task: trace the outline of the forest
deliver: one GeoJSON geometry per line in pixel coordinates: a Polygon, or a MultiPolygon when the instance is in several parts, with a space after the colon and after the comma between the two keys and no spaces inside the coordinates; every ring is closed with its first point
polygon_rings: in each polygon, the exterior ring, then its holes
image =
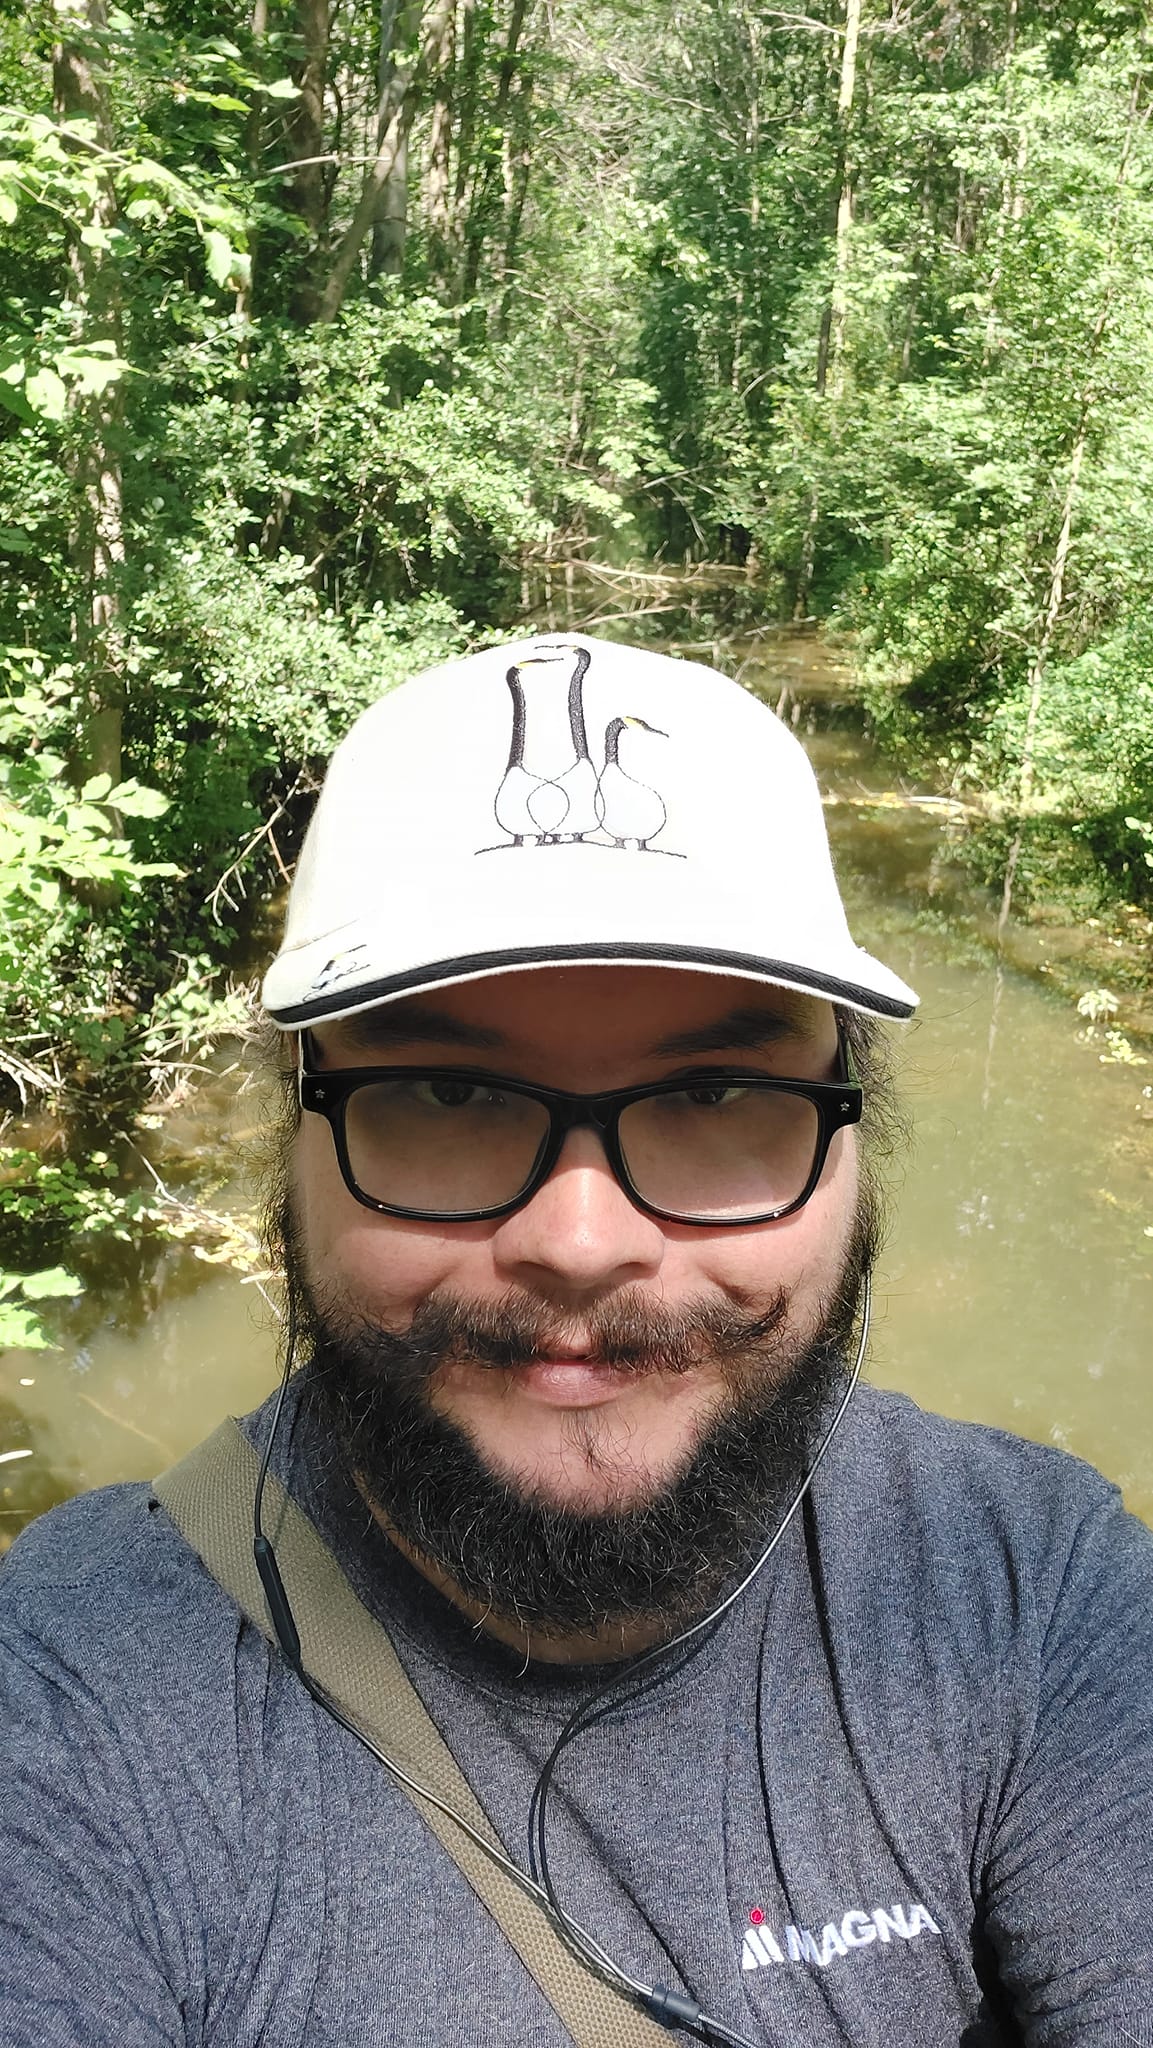
{"type": "Polygon", "coordinates": [[[412,669],[510,630],[596,563],[716,571],[718,627],[823,629],[848,651],[872,723],[893,758],[976,814],[967,856],[995,898],[1065,888],[1078,906],[1153,915],[1153,31],[1131,0],[447,0],[35,1],[0,20],[0,643],[0,1097],[10,1113],[61,1107],[89,1149],[45,1164],[17,1142],[0,1159],[9,1330],[35,1338],[37,1299],[69,1288],[55,1268],[30,1277],[21,1232],[47,1206],[67,1227],[131,1231],[100,1132],[140,1112],[160,1075],[195,1065],[242,1007],[230,979],[261,909],[287,873],[325,756],[359,709],[412,669]]]}

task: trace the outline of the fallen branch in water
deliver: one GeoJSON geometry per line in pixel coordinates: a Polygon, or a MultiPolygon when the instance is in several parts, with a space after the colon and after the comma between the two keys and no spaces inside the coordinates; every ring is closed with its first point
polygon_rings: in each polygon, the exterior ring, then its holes
{"type": "Polygon", "coordinates": [[[21,1107],[27,1109],[30,1094],[51,1095],[62,1085],[59,1071],[51,1071],[16,1053],[9,1047],[0,1048],[0,1072],[6,1073],[14,1083],[20,1098],[21,1107]]]}
{"type": "MultiPolygon", "coordinates": [[[[220,906],[222,901],[234,914],[240,906],[228,893],[227,885],[239,872],[261,841],[267,837],[283,881],[288,882],[291,878],[282,859],[273,834],[273,829],[303,785],[304,775],[298,775],[291,788],[270,816],[249,839],[234,860],[219,878],[207,900],[214,920],[220,926],[223,922],[220,906]]],[[[240,897],[245,895],[244,886],[240,884],[240,897]]]]}
{"type": "Polygon", "coordinates": [[[823,805],[830,808],[844,806],[865,810],[874,809],[906,810],[922,809],[944,817],[986,818],[989,814],[983,807],[946,796],[911,794],[894,791],[886,791],[854,796],[825,793],[822,798],[823,805]]]}
{"type": "Polygon", "coordinates": [[[231,1266],[243,1283],[255,1286],[278,1320],[281,1314],[264,1284],[278,1277],[266,1262],[260,1230],[252,1217],[214,1210],[199,1202],[187,1200],[170,1189],[140,1147],[133,1147],[153,1182],[157,1200],[153,1213],[170,1239],[188,1244],[193,1256],[207,1264],[231,1266]]]}
{"type": "Polygon", "coordinates": [[[93,1396],[81,1390],[78,1398],[107,1421],[133,1434],[156,1449],[168,1460],[175,1456],[172,1447],[157,1437],[141,1428],[129,1418],[117,1414],[103,1405],[93,1396]]]}

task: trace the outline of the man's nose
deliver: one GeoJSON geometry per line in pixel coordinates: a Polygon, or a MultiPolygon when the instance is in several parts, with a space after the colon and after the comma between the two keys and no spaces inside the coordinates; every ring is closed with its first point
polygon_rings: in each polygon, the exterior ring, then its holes
{"type": "Polygon", "coordinates": [[[567,1134],[559,1159],[548,1178],[529,1203],[500,1222],[493,1240],[494,1258],[510,1282],[558,1297],[600,1296],[605,1290],[651,1278],[659,1270],[665,1250],[665,1236],[659,1221],[638,1209],[615,1179],[599,1136],[589,1127],[578,1127],[567,1134]]]}

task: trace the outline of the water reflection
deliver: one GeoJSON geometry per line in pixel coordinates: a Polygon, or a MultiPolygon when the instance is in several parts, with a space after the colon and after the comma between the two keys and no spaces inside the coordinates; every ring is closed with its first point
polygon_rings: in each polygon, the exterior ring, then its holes
{"type": "Polygon", "coordinates": [[[70,1496],[85,1484],[75,1465],[67,1466],[49,1461],[43,1447],[43,1432],[36,1429],[23,1404],[0,1396],[0,1551],[7,1546],[24,1523],[70,1496]]]}
{"type": "MultiPolygon", "coordinates": [[[[902,1089],[915,1121],[915,1143],[903,1175],[896,1223],[879,1278],[872,1377],[942,1411],[1012,1429],[1087,1457],[1121,1484],[1133,1509],[1153,1521],[1153,1432],[1149,1427],[1149,1333],[1153,1322],[1153,1148],[1143,1087],[1150,1068],[1103,1064],[1071,1002],[1026,973],[995,959],[958,907],[965,889],[942,862],[941,825],[929,812],[863,808],[854,802],[829,808],[831,838],[855,933],[923,996],[918,1017],[900,1032],[902,1089]]],[[[823,782],[836,792],[859,795],[885,773],[854,736],[834,724],[809,740],[823,782]]]]}
{"type": "MultiPolygon", "coordinates": [[[[827,815],[855,935],[922,993],[922,1012],[901,1035],[902,1080],[917,1132],[877,1290],[872,1377],[942,1411],[999,1425],[1079,1452],[1120,1482],[1133,1508],[1153,1521],[1153,1434],[1148,1427],[1148,1336],[1153,1320],[1153,1150],[1144,1085],[1153,1069],[1102,1065],[1071,1004],[1010,964],[1004,973],[992,1042],[995,966],[950,866],[937,808],[869,807],[867,797],[893,779],[850,724],[827,716],[840,688],[836,668],[814,666],[811,648],[793,642],[747,677],[796,721],[835,800],[827,815]]],[[[0,1465],[0,1547],[29,1516],[79,1488],[154,1473],[218,1421],[257,1402],[275,1378],[274,1318],[252,1286],[169,1257],[145,1288],[108,1303],[105,1324],[69,1354],[9,1354],[0,1361],[0,1449],[32,1449],[34,1456],[0,1465]]],[[[252,1102],[222,1110],[208,1133],[190,1126],[186,1138],[243,1156],[252,1134],[252,1102]]],[[[1025,935],[1009,962],[1037,945],[1025,935]]]]}

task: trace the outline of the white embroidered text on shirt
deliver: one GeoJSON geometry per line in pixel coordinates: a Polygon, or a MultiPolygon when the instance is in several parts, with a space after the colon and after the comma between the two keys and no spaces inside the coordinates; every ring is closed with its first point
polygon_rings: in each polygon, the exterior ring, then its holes
{"type": "Polygon", "coordinates": [[[826,1968],[835,1957],[845,1957],[879,1941],[887,1945],[896,1937],[909,1942],[925,1931],[939,1935],[941,1930],[924,1905],[914,1901],[906,1906],[897,1904],[887,1908],[849,1909],[839,1921],[828,1921],[818,1933],[789,1924],[779,1942],[765,1923],[762,1909],[753,1908],[742,1946],[742,1968],[746,1971],[787,1962],[800,1962],[826,1968]]]}

